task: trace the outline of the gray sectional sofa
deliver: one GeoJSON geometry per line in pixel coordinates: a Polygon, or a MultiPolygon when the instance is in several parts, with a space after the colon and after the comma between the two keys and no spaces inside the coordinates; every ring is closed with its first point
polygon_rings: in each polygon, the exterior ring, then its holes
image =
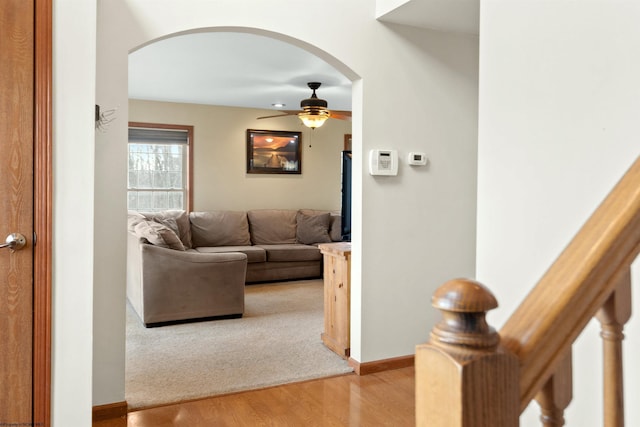
{"type": "Polygon", "coordinates": [[[226,316],[242,316],[244,309],[244,285],[249,283],[322,277],[322,256],[316,244],[340,240],[340,216],[332,212],[306,209],[296,210],[262,209],[246,211],[215,211],[203,212],[167,211],[155,213],[130,212],[128,222],[127,285],[127,298],[144,324],[148,326],[184,320],[226,316]]]}

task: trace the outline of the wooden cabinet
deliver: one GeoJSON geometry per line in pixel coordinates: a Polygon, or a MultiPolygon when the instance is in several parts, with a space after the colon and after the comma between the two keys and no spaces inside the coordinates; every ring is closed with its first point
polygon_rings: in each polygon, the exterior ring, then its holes
{"type": "Polygon", "coordinates": [[[348,358],[350,354],[350,281],[351,259],[351,244],[345,242],[320,244],[319,248],[324,256],[324,331],[321,335],[323,343],[329,348],[344,358],[348,358]]]}

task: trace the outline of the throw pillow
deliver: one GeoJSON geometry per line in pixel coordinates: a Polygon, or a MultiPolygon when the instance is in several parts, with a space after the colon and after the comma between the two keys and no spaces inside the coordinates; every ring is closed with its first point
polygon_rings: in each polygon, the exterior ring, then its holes
{"type": "Polygon", "coordinates": [[[180,231],[176,220],[172,218],[164,218],[156,217],[152,219],[152,222],[155,222],[161,224],[165,226],[171,230],[179,237],[180,231]]]}
{"type": "Polygon", "coordinates": [[[330,213],[314,215],[310,215],[300,212],[299,211],[296,218],[297,222],[296,239],[298,243],[306,244],[321,243],[328,243],[332,241],[329,233],[329,229],[331,221],[330,213]]]}
{"type": "Polygon", "coordinates": [[[331,219],[329,229],[329,234],[333,242],[337,242],[342,241],[341,218],[341,210],[330,211],[326,210],[308,209],[299,209],[298,212],[308,215],[314,216],[321,214],[330,213],[331,219]]]}
{"type": "Polygon", "coordinates": [[[331,220],[330,231],[329,233],[332,241],[337,242],[342,241],[341,219],[341,215],[337,214],[331,214],[331,220]]]}
{"type": "Polygon", "coordinates": [[[185,248],[182,242],[176,233],[170,228],[163,224],[152,221],[140,221],[135,227],[135,234],[141,238],[144,238],[152,244],[158,246],[176,250],[185,251],[185,248]]]}
{"type": "Polygon", "coordinates": [[[156,221],[160,222],[169,219],[175,220],[177,227],[177,234],[179,237],[185,248],[191,248],[192,246],[191,228],[189,220],[189,216],[187,212],[183,210],[164,210],[166,211],[141,213],[147,220],[156,221]]]}
{"type": "Polygon", "coordinates": [[[135,233],[135,226],[139,223],[146,220],[148,219],[143,215],[137,212],[133,211],[128,211],[128,231],[135,233]]]}

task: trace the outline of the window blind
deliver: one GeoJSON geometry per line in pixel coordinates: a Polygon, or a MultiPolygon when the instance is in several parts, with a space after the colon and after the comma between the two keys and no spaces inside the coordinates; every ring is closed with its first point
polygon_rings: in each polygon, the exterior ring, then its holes
{"type": "Polygon", "coordinates": [[[129,128],[128,133],[128,138],[129,142],[138,143],[160,143],[183,144],[188,144],[188,132],[186,131],[169,129],[156,129],[134,128],[129,128]]]}

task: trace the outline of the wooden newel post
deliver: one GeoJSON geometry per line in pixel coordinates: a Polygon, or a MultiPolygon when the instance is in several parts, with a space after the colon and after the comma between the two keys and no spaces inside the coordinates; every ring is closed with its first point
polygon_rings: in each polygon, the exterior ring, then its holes
{"type": "Polygon", "coordinates": [[[464,279],[456,279],[446,283],[436,290],[432,298],[432,305],[442,311],[442,321],[433,327],[429,343],[416,346],[416,425],[434,427],[511,427],[519,425],[520,406],[519,397],[519,364],[517,358],[500,345],[500,336],[486,321],[486,312],[498,306],[496,299],[486,287],[475,281],[464,279]]]}

